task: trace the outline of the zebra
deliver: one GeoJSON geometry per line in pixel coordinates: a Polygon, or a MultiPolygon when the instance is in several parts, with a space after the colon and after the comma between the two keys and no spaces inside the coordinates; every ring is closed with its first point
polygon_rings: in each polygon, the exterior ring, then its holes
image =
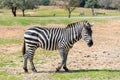
{"type": "Polygon", "coordinates": [[[27,61],[29,58],[31,66],[31,70],[34,72],[38,72],[37,71],[34,65],[33,60],[34,55],[35,51],[38,47],[40,47],[46,50],[58,50],[60,54],[62,61],[61,59],[61,64],[57,66],[59,67],[56,68],[57,73],[63,66],[63,68],[66,72],[69,71],[69,70],[66,65],[67,58],[69,50],[73,47],[74,43],[75,43],[81,39],[82,37],[86,42],[87,44],[90,48],[93,44],[92,35],[92,31],[91,27],[94,26],[87,21],[85,21],[87,20],[81,21],[73,23],[67,25],[67,27],[63,28],[51,28],[41,27],[35,26],[30,28],[25,31],[24,35],[23,50],[22,48],[24,60],[23,63],[24,61],[23,66],[23,68],[25,72],[28,72],[27,65],[27,61]],[[26,44],[27,46],[27,51],[26,48],[26,44]]]}

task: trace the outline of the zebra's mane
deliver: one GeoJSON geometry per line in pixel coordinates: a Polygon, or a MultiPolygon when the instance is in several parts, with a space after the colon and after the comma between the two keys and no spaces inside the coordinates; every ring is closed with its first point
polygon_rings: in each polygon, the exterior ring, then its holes
{"type": "Polygon", "coordinates": [[[73,22],[75,23],[68,24],[66,28],[71,28],[78,23],[80,22],[73,22]]]}
{"type": "MultiPolygon", "coordinates": [[[[86,25],[90,25],[90,23],[88,21],[84,20],[82,21],[76,22],[69,24],[68,24],[66,28],[71,28],[75,26],[76,24],[80,24],[82,27],[86,27],[86,25]]],[[[87,28],[89,28],[88,26],[87,28]]]]}

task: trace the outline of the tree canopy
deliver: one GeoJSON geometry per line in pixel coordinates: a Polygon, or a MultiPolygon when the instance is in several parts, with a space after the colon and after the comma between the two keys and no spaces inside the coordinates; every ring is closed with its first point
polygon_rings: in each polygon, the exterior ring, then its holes
{"type": "Polygon", "coordinates": [[[49,5],[50,1],[51,0],[39,0],[40,5],[46,5],[44,6],[49,5]]]}
{"type": "Polygon", "coordinates": [[[89,8],[96,7],[97,7],[98,3],[97,5],[97,0],[87,0],[85,3],[85,7],[89,8]]]}
{"type": "Polygon", "coordinates": [[[88,0],[79,0],[79,5],[80,7],[84,7],[85,6],[85,2],[88,0]]]}

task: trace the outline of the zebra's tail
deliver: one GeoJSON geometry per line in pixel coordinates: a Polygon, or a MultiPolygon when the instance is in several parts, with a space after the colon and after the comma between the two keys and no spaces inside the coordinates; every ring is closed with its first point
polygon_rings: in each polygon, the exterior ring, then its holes
{"type": "Polygon", "coordinates": [[[26,52],[26,50],[25,41],[23,43],[23,47],[22,49],[23,57],[26,52]]]}

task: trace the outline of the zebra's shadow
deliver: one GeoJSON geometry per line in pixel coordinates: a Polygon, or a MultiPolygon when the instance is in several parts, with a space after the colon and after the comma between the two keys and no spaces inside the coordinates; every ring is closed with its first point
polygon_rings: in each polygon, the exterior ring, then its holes
{"type": "Polygon", "coordinates": [[[120,70],[114,70],[110,69],[112,70],[108,69],[86,69],[88,70],[83,69],[81,70],[71,70],[70,73],[77,72],[75,73],[80,72],[99,72],[103,71],[108,72],[120,72],[120,70]]]}
{"type": "Polygon", "coordinates": [[[36,73],[73,73],[86,72],[99,72],[103,71],[108,72],[120,72],[120,70],[114,70],[110,69],[112,70],[108,69],[90,69],[84,70],[86,69],[82,69],[80,70],[71,70],[68,72],[66,72],[62,70],[58,72],[54,71],[39,71],[36,73]]]}

